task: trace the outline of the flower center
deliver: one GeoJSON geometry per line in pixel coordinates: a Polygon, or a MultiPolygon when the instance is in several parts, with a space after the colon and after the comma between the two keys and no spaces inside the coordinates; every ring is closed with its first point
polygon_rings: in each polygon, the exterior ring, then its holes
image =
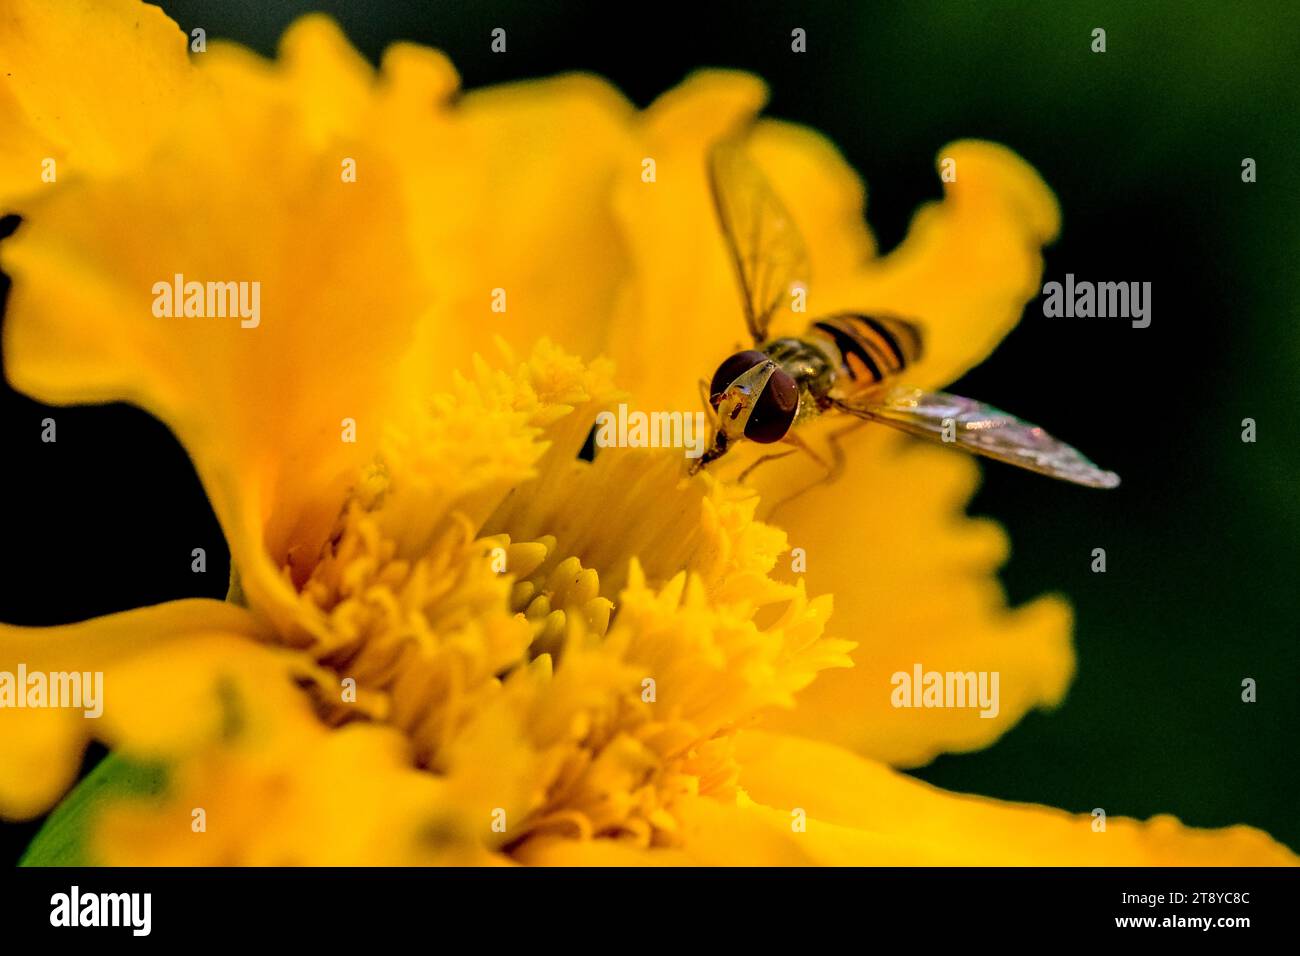
{"type": "MultiPolygon", "coordinates": [[[[665,792],[699,792],[702,777],[725,779],[729,774],[710,755],[725,761],[727,749],[716,744],[692,751],[686,745],[698,733],[655,722],[653,679],[622,657],[626,642],[607,643],[613,601],[601,595],[599,575],[576,557],[559,555],[553,537],[514,543],[504,534],[476,538],[467,521],[453,521],[423,557],[413,560],[396,557],[394,543],[383,536],[378,517],[354,503],[300,596],[325,618],[326,634],[307,649],[316,662],[338,677],[338,687],[315,686],[312,693],[323,720],[334,725],[359,718],[389,722],[409,739],[417,766],[454,778],[464,762],[491,759],[485,754],[466,754],[465,741],[499,736],[492,744],[528,751],[523,767],[544,766],[542,788],[536,779],[522,819],[506,831],[512,844],[537,833],[557,831],[573,836],[619,835],[648,844],[671,832],[676,822],[664,807],[665,792]]],[[[485,794],[489,802],[508,803],[506,797],[485,794]]]]}
{"type": "Polygon", "coordinates": [[[362,719],[389,724],[406,736],[415,765],[435,775],[456,797],[455,806],[476,808],[466,822],[491,846],[510,852],[538,835],[626,838],[644,846],[678,842],[678,800],[737,796],[731,732],[766,706],[784,705],[825,666],[846,666],[849,644],[822,637],[830,599],[807,600],[801,586],[778,583],[769,576],[785,535],[753,520],[754,496],[700,476],[687,482],[678,452],[622,450],[585,462],[576,457],[608,385],[590,383],[582,366],[544,351],[511,380],[479,368],[454,401],[436,403],[426,430],[393,438],[361,481],[298,596],[314,626],[295,643],[319,666],[308,687],[322,720],[331,725],[362,719]]]}

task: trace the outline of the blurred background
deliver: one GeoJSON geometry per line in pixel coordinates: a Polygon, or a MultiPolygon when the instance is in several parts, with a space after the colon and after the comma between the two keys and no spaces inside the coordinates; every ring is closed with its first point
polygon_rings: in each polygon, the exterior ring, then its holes
{"type": "MultiPolygon", "coordinates": [[[[412,40],[446,50],[469,88],[578,69],[602,74],[642,107],[702,65],[748,68],[771,84],[770,115],[812,125],[834,140],[868,183],[868,218],[884,251],[899,242],[918,203],[940,194],[932,157],[948,141],[971,135],[1005,143],[1035,165],[1061,200],[1065,231],[1047,254],[1046,278],[1152,282],[1153,321],[1145,330],[1121,320],[1047,320],[1038,301],[995,355],[951,389],[1033,416],[1124,477],[1120,490],[1099,495],[992,466],[970,510],[1002,521],[1014,545],[1002,578],[1014,604],[1051,590],[1065,592],[1076,606],[1079,675],[1059,711],[1032,715],[986,752],[940,759],[915,775],[950,789],[1137,818],[1168,811],[1195,825],[1255,824],[1300,850],[1296,740],[1300,730],[1300,450],[1295,417],[1300,406],[1300,297],[1296,291],[1300,222],[1295,149],[1300,143],[1300,5],[1290,3],[1152,2],[1148,3],[980,2],[695,4],[679,13],[659,2],[627,8],[598,2],[166,0],[160,4],[187,31],[197,26],[270,55],[284,27],[302,11],[328,11],[372,62],[392,40],[412,40]],[[489,32],[500,25],[508,32],[508,54],[490,54],[489,32]],[[1094,547],[1107,549],[1107,574],[1089,571],[1094,547]],[[1241,703],[1241,680],[1258,681],[1258,703],[1241,703]],[[807,53],[789,50],[794,27],[807,30],[807,53]],[[1258,421],[1258,442],[1240,441],[1245,417],[1258,421]],[[1107,53],[1089,50],[1096,27],[1107,30],[1107,53]],[[1241,182],[1245,157],[1257,160],[1258,182],[1241,182]]],[[[196,593],[224,597],[227,566],[221,534],[184,452],[161,424],[125,405],[59,411],[59,441],[0,470],[0,499],[36,531],[6,523],[0,621],[30,625],[61,623],[196,593]],[[208,545],[207,591],[188,570],[195,540],[208,545]],[[158,521],[157,502],[164,488],[171,512],[158,521]]],[[[25,447],[47,410],[4,387],[0,408],[8,448],[25,447]]],[[[0,859],[15,861],[37,827],[0,825],[0,859]]]]}

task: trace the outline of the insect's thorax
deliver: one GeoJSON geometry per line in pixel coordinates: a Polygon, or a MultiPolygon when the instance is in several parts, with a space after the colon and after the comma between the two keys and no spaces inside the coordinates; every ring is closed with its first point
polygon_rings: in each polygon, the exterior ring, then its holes
{"type": "Polygon", "coordinates": [[[838,313],[815,320],[802,336],[775,339],[763,345],[760,350],[778,363],[799,386],[800,402],[796,423],[816,415],[831,405],[832,394],[839,398],[875,388],[886,381],[893,380],[920,355],[920,337],[911,324],[894,318],[852,313],[838,313]]]}
{"type": "Polygon", "coordinates": [[[836,384],[841,373],[830,349],[810,338],[785,337],[773,340],[761,346],[760,350],[774,361],[795,380],[800,392],[799,411],[794,424],[816,415],[828,405],[828,395],[836,384]]]}

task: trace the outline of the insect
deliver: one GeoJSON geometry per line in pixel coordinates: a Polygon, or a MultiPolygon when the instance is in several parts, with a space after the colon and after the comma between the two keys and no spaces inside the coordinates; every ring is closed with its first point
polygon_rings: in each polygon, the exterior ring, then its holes
{"type": "Polygon", "coordinates": [[[745,473],[760,462],[803,450],[835,474],[843,460],[832,436],[833,464],[829,465],[801,439],[797,427],[824,414],[847,415],[859,420],[884,424],[926,440],[951,443],[970,452],[1087,487],[1112,488],[1120,483],[1116,473],[1100,469],[1076,450],[1037,427],[979,401],[941,392],[930,392],[900,383],[903,375],[919,359],[923,346],[921,331],[912,323],[894,316],[839,313],[813,320],[801,337],[768,338],[769,325],[779,306],[808,279],[808,257],[797,227],[759,169],[734,140],[716,144],[709,154],[709,180],[720,226],[740,287],[745,317],[754,346],[725,358],[708,384],[708,402],[716,425],[712,446],[693,464],[692,473],[719,458],[743,439],[762,444],[783,442],[795,448],[758,459],[745,473]]]}

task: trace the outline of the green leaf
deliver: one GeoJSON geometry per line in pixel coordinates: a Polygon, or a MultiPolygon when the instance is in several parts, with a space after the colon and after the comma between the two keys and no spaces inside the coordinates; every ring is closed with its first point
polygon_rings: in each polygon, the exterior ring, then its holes
{"type": "Polygon", "coordinates": [[[124,798],[156,797],[162,793],[166,785],[166,767],[160,764],[134,763],[111,752],[85,776],[49,815],[19,862],[19,866],[90,866],[96,864],[90,853],[89,838],[94,820],[105,805],[124,798]]]}

